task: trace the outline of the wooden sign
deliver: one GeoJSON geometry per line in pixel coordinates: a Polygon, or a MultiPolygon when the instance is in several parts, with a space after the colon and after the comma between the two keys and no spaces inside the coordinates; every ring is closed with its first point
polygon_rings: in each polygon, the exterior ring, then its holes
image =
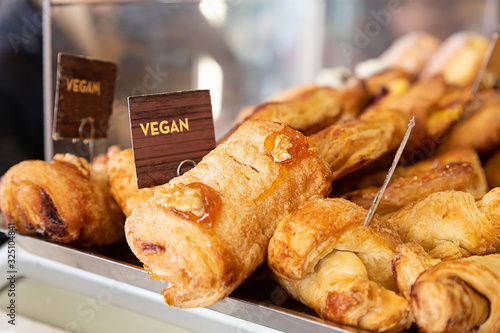
{"type": "Polygon", "coordinates": [[[209,90],[188,91],[128,97],[128,102],[137,182],[138,188],[150,187],[165,184],[180,173],[184,172],[186,168],[192,167],[193,161],[197,163],[209,152],[215,148],[215,137],[210,96],[209,90]]]}
{"type": "Polygon", "coordinates": [[[117,71],[117,66],[112,62],[85,57],[59,53],[58,60],[53,137],[54,140],[65,139],[73,139],[106,138],[114,99],[114,89],[117,71]]]}

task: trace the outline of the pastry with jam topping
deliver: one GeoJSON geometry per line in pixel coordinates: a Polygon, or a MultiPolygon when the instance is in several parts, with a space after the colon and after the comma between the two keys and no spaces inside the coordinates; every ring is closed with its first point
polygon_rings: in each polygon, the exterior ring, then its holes
{"type": "Polygon", "coordinates": [[[153,197],[135,209],[126,222],[126,237],[131,249],[156,279],[170,282],[162,294],[169,305],[185,308],[211,305],[227,296],[266,260],[268,243],[279,221],[287,214],[312,197],[329,195],[331,187],[332,175],[329,166],[317,153],[312,143],[302,134],[284,125],[260,120],[247,121],[230,137],[209,154],[194,168],[164,185],[156,187],[153,197]]]}

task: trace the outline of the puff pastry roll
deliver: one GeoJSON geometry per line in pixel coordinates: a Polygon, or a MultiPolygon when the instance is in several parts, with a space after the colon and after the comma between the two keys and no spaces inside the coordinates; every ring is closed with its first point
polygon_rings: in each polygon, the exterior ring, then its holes
{"type": "Polygon", "coordinates": [[[15,223],[17,232],[24,234],[39,234],[51,241],[63,243],[69,243],[81,246],[103,245],[124,240],[124,217],[110,193],[107,177],[107,156],[98,156],[92,166],[84,159],[68,154],[57,154],[51,162],[47,162],[35,160],[21,162],[8,170],[2,178],[0,184],[0,207],[6,223],[15,223]]]}
{"type": "Polygon", "coordinates": [[[495,333],[500,331],[500,254],[494,254],[485,256],[473,256],[462,260],[442,262],[428,269],[419,276],[412,288],[410,302],[415,322],[422,332],[428,333],[435,332],[462,332],[495,333]]]}
{"type": "Polygon", "coordinates": [[[395,285],[392,273],[392,261],[395,256],[396,247],[401,243],[397,234],[380,226],[377,217],[368,228],[363,225],[367,214],[366,210],[344,199],[325,199],[317,198],[304,204],[285,217],[278,226],[269,244],[268,263],[279,282],[291,296],[311,307],[323,318],[355,327],[378,332],[398,332],[408,327],[411,323],[408,304],[405,299],[394,292],[395,285]]]}
{"type": "Polygon", "coordinates": [[[336,122],[341,119],[352,118],[359,114],[364,106],[368,101],[368,95],[361,84],[357,82],[354,86],[343,89],[336,89],[325,86],[319,86],[313,85],[296,88],[290,91],[286,91],[281,94],[271,98],[271,100],[246,111],[247,115],[244,120],[258,119],[282,123],[307,135],[314,133],[336,122]]]}
{"type": "Polygon", "coordinates": [[[489,43],[488,39],[477,33],[465,31],[456,33],[447,38],[429,60],[426,65],[422,70],[419,78],[424,79],[437,74],[442,74],[448,84],[464,87],[472,86],[480,70],[488,51],[489,43]]]}
{"type": "MultiPolygon", "coordinates": [[[[474,167],[471,163],[463,162],[453,162],[433,169],[420,171],[408,176],[395,179],[388,184],[376,212],[381,215],[385,215],[396,211],[433,193],[449,190],[465,191],[471,193],[476,199],[480,199],[488,190],[483,170],[479,163],[474,167]]],[[[362,189],[347,193],[341,196],[367,209],[369,209],[381,187],[369,187],[371,188],[362,189]]]]}
{"type": "Polygon", "coordinates": [[[398,232],[404,242],[414,242],[419,244],[428,252],[445,241],[454,243],[472,254],[481,255],[500,252],[500,188],[495,188],[489,192],[480,200],[476,202],[470,193],[455,191],[436,192],[426,198],[408,206],[393,214],[385,221],[388,227],[398,232]]]}
{"type": "Polygon", "coordinates": [[[289,212],[312,197],[327,195],[331,188],[331,171],[306,137],[284,125],[260,120],[246,121],[230,138],[210,153],[194,168],[167,184],[156,188],[154,197],[135,209],[126,222],[126,235],[129,246],[155,278],[170,282],[168,288],[162,291],[166,303],[182,308],[212,305],[225,297],[248,277],[266,259],[267,245],[279,221],[289,212]]]}
{"type": "Polygon", "coordinates": [[[108,175],[111,193],[126,217],[130,216],[135,208],[146,201],[154,195],[154,188],[146,188],[138,189],[135,172],[133,152],[132,149],[128,149],[120,151],[119,147],[114,146],[109,149],[108,154],[110,157],[108,163],[108,175]]]}
{"type": "MultiPolygon", "coordinates": [[[[475,150],[471,149],[454,149],[442,154],[433,156],[427,159],[410,166],[398,166],[394,171],[391,180],[396,180],[400,178],[409,177],[424,171],[428,171],[456,162],[465,162],[470,163],[479,176],[478,184],[487,184],[485,172],[482,167],[481,161],[475,150]]],[[[357,174],[365,170],[360,170],[359,172],[348,176],[340,182],[335,183],[335,188],[339,194],[372,187],[381,187],[387,175],[387,169],[369,174],[357,174]]],[[[487,190],[485,189],[482,195],[484,195],[487,190]]]]}
{"type": "Polygon", "coordinates": [[[438,49],[441,43],[439,39],[429,34],[422,32],[413,32],[404,35],[396,39],[387,50],[382,53],[378,58],[392,67],[400,68],[416,77],[421,71],[438,49]]]}
{"type": "Polygon", "coordinates": [[[494,152],[500,148],[500,97],[487,95],[475,110],[471,111],[472,115],[455,126],[450,132],[447,139],[439,149],[442,152],[457,148],[470,148],[474,149],[481,155],[494,152]]]}
{"type": "Polygon", "coordinates": [[[333,176],[334,180],[338,179],[347,174],[357,170],[380,157],[384,154],[398,147],[403,137],[410,119],[408,114],[395,110],[381,110],[376,112],[372,112],[362,115],[360,119],[332,125],[321,131],[309,137],[315,143],[321,156],[328,162],[333,171],[333,176]]]}

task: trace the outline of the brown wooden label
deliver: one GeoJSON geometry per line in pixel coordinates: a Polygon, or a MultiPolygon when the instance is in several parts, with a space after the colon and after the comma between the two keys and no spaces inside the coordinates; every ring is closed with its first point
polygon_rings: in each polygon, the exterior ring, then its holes
{"type": "MultiPolygon", "coordinates": [[[[137,182],[138,188],[150,187],[165,184],[177,175],[178,167],[182,164],[186,167],[192,167],[191,163],[181,163],[191,159],[197,163],[209,152],[215,148],[215,137],[210,94],[208,90],[195,90],[187,91],[129,97],[128,102],[137,182]]],[[[186,170],[181,167],[182,171],[186,170]]]]}
{"type": "Polygon", "coordinates": [[[85,57],[59,53],[58,60],[53,136],[54,140],[69,138],[78,139],[90,138],[93,134],[94,138],[106,138],[113,105],[114,95],[114,89],[117,71],[117,66],[112,62],[85,57]]]}

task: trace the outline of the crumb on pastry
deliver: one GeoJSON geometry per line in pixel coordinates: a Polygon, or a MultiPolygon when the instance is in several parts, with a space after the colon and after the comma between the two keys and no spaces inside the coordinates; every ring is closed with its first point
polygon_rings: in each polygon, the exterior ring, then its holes
{"type": "Polygon", "coordinates": [[[185,212],[191,212],[197,216],[200,216],[204,214],[204,206],[200,189],[191,188],[187,186],[183,185],[166,184],[155,189],[154,198],[153,197],[154,202],[166,208],[174,208],[177,210],[185,212]]]}

